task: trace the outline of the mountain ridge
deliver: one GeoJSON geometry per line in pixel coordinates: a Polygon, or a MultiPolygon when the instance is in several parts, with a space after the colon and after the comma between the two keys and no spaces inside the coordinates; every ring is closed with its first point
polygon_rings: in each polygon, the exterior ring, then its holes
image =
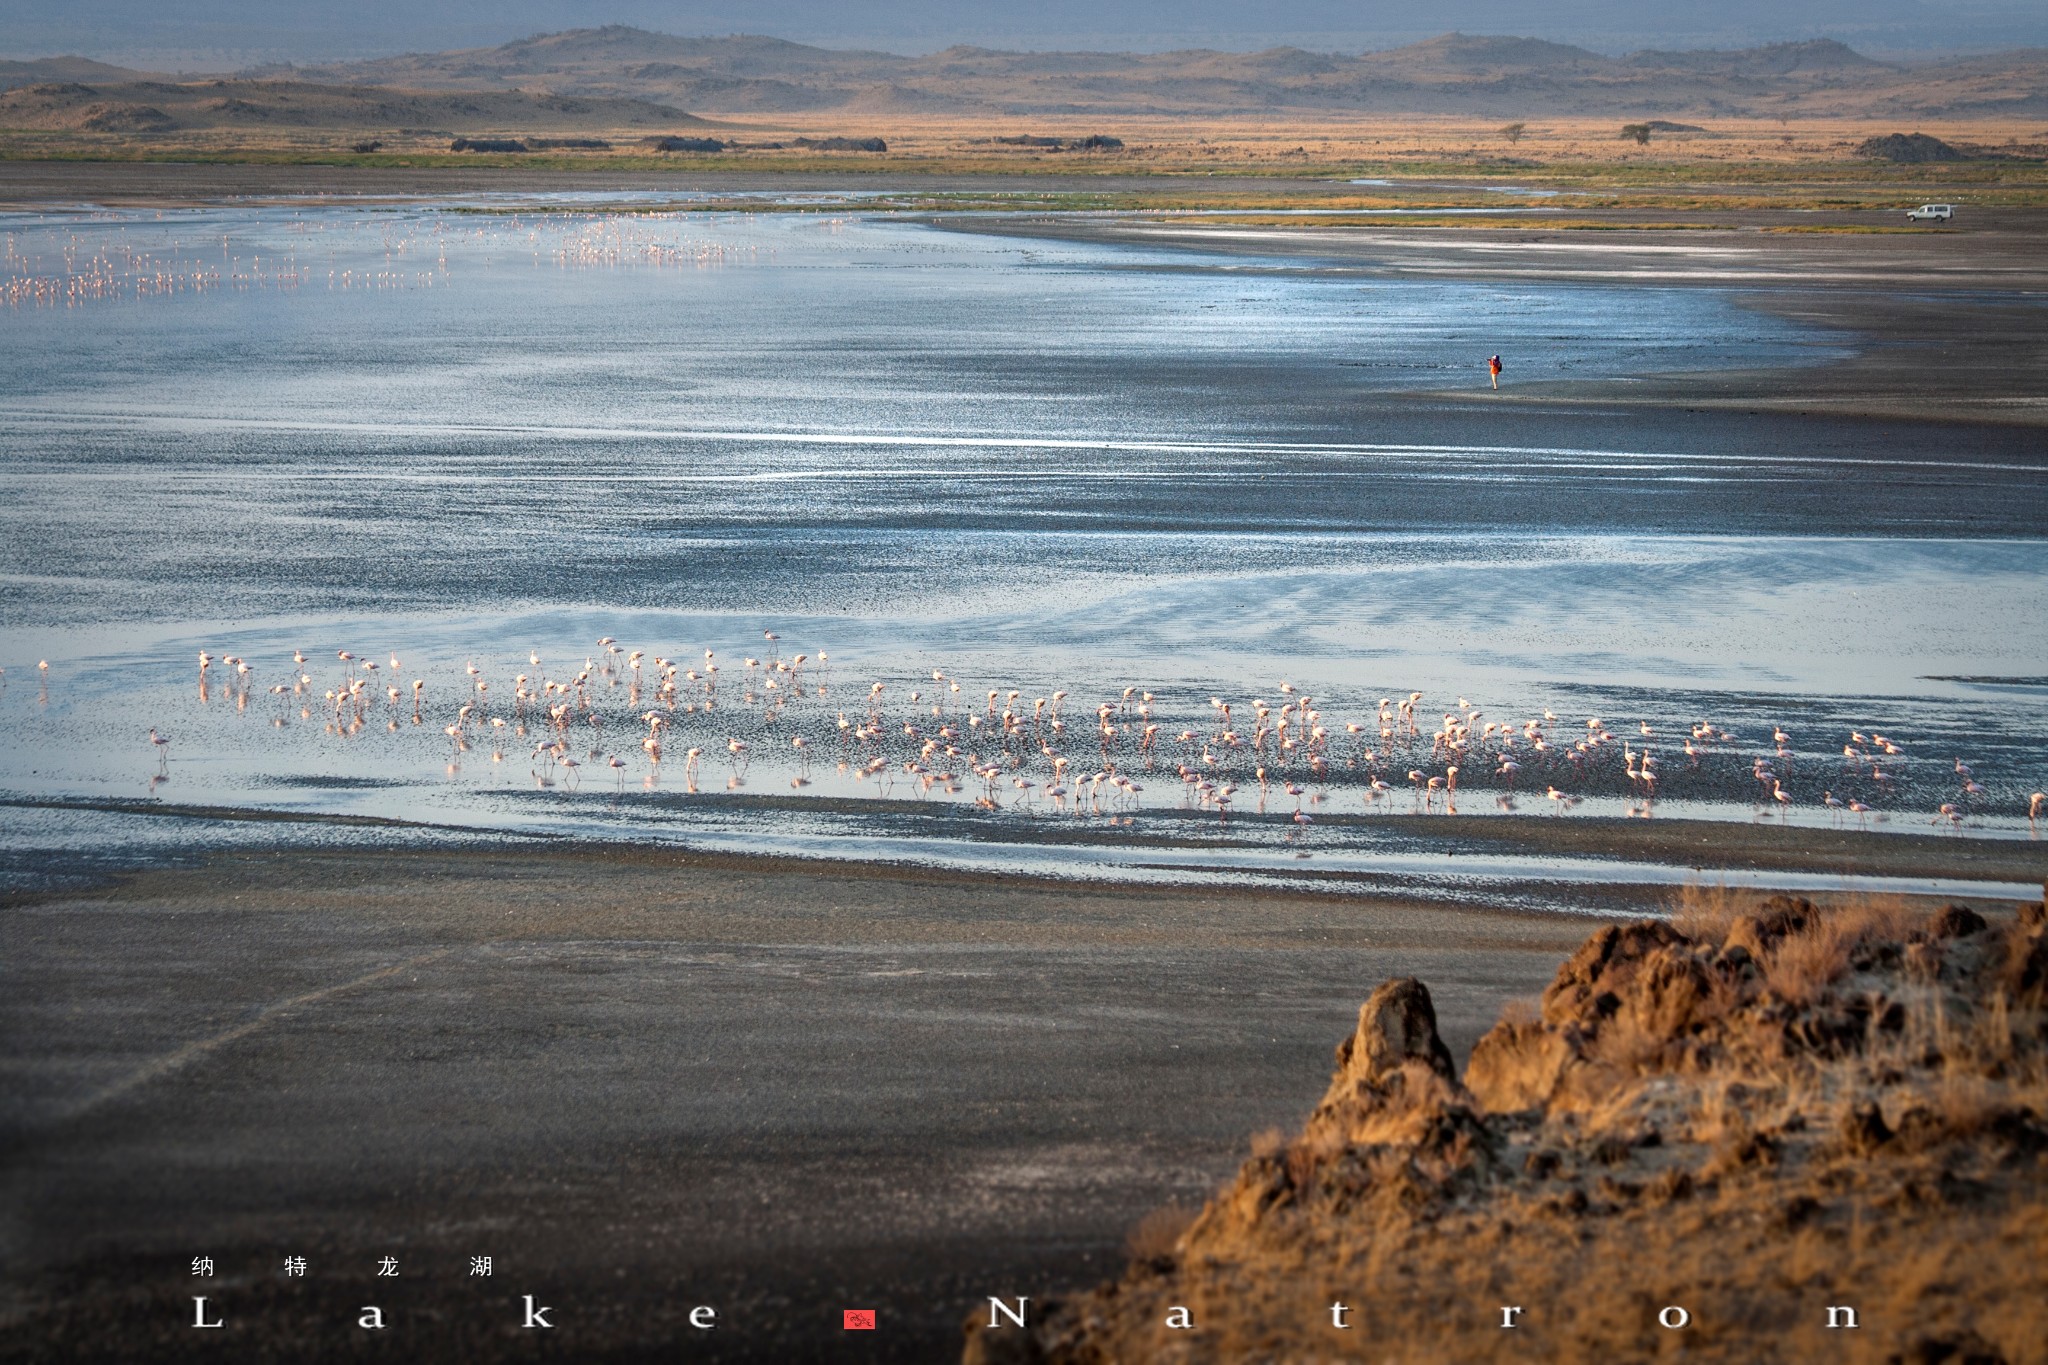
{"type": "Polygon", "coordinates": [[[1545,39],[1452,32],[1405,46],[1351,55],[1282,46],[1244,53],[1198,48],[1155,53],[1009,50],[960,44],[925,56],[811,46],[748,33],[694,39],[611,25],[528,37],[501,46],[290,70],[301,79],[443,88],[498,89],[540,81],[552,92],[640,98],[694,109],[767,113],[867,107],[885,89],[892,107],[935,113],[1251,114],[1284,111],[1520,115],[1689,113],[1722,115],[1891,112],[1929,117],[1957,104],[1975,114],[2048,112],[2048,58],[1964,58],[1907,71],[1825,38],[1731,50],[1639,51],[1616,57],[1545,39]],[[1951,66],[1969,90],[1939,90],[1951,66]]]}
{"type": "MultiPolygon", "coordinates": [[[[1396,48],[1350,55],[1283,46],[1245,53],[1201,48],[1164,52],[1016,51],[962,44],[923,56],[815,47],[765,35],[739,34],[693,38],[609,25],[533,35],[500,45],[310,66],[264,66],[238,73],[236,80],[447,95],[457,93],[633,101],[662,108],[754,114],[837,110],[972,116],[1054,114],[1128,115],[1429,114],[1495,117],[1593,116],[1844,117],[2041,116],[2048,113],[2048,49],[2033,49],[1904,67],[1871,59],[1843,43],[1824,38],[1728,50],[1640,50],[1617,57],[1537,38],[1455,32],[1396,48]]],[[[0,64],[0,87],[80,80],[81,58],[0,64]]]]}

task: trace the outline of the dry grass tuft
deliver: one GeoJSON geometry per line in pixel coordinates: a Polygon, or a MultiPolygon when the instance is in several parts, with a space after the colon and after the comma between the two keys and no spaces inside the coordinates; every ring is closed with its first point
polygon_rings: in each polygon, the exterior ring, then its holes
{"type": "Polygon", "coordinates": [[[1169,1259],[1176,1254],[1179,1243],[1197,1217],[1198,1210],[1176,1204],[1169,1204],[1147,1213],[1128,1234],[1125,1245],[1126,1252],[1134,1261],[1147,1262],[1169,1259]]]}
{"type": "Polygon", "coordinates": [[[1723,944],[1736,919],[1749,907],[1754,898],[1731,890],[1724,884],[1708,886],[1690,882],[1680,890],[1671,911],[1671,922],[1687,937],[1699,942],[1717,945],[1723,944]]]}

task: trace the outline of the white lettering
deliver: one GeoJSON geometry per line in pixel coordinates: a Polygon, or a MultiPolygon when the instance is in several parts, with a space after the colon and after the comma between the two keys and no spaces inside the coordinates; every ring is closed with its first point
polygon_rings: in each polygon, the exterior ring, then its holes
{"type": "Polygon", "coordinates": [[[207,1311],[207,1298],[195,1296],[195,1319],[192,1325],[196,1328],[224,1328],[224,1320],[218,1320],[211,1322],[206,1321],[207,1311]]]}
{"type": "Polygon", "coordinates": [[[1672,1329],[1684,1328],[1690,1321],[1690,1314],[1685,1308],[1677,1306],[1668,1306],[1659,1313],[1658,1320],[1664,1327],[1672,1329]]]}
{"type": "Polygon", "coordinates": [[[1025,1315],[1029,1297],[1020,1296],[1014,1312],[1002,1299],[993,1296],[989,1297],[990,1313],[988,1326],[992,1328],[999,1326],[998,1314],[1008,1318],[1015,1326],[1022,1327],[1026,1325],[1025,1315]]]}
{"type": "Polygon", "coordinates": [[[1502,1317],[1501,1328],[1506,1329],[1511,1329],[1519,1326],[1514,1319],[1526,1310],[1520,1306],[1501,1306],[1502,1317]]]}
{"type": "Polygon", "coordinates": [[[706,1330],[715,1328],[715,1310],[707,1306],[693,1307],[689,1315],[690,1325],[694,1328],[706,1330]]]}
{"type": "Polygon", "coordinates": [[[1171,1329],[1179,1329],[1186,1330],[1194,1327],[1189,1311],[1186,1307],[1176,1305],[1170,1309],[1165,1322],[1165,1326],[1171,1329]]]}
{"type": "Polygon", "coordinates": [[[536,1309],[534,1296],[523,1295],[525,1314],[524,1327],[529,1328],[551,1328],[552,1324],[546,1319],[546,1314],[552,1311],[551,1306],[543,1306],[536,1309]]]}
{"type": "Polygon", "coordinates": [[[364,1306],[359,1317],[359,1326],[365,1329],[374,1330],[384,1329],[385,1325],[380,1307],[372,1306],[364,1306]]]}
{"type": "Polygon", "coordinates": [[[1330,1307],[1333,1327],[1339,1329],[1348,1329],[1348,1325],[1344,1320],[1345,1316],[1351,1311],[1348,1306],[1340,1302],[1333,1302],[1330,1307]]]}
{"type": "Polygon", "coordinates": [[[1853,1307],[1843,1306],[1831,1306],[1827,1308],[1828,1319],[1826,1326],[1831,1329],[1840,1328],[1857,1329],[1859,1325],[1856,1311],[1853,1307]]]}

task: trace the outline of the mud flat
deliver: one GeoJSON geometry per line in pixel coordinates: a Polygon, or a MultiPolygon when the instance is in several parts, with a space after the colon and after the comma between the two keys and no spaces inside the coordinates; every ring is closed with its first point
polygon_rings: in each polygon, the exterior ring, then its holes
{"type": "MultiPolygon", "coordinates": [[[[0,911],[0,1037],[7,1039],[5,1359],[188,1357],[193,1256],[214,1259],[209,1298],[229,1315],[224,1340],[313,1360],[347,1355],[356,1308],[382,1304],[414,1359],[536,1350],[515,1309],[526,1292],[553,1297],[558,1345],[585,1359],[627,1359],[689,1337],[688,1310],[712,1305],[724,1327],[694,1348],[703,1358],[801,1360],[831,1355],[843,1307],[879,1308],[876,1359],[930,1360],[956,1349],[962,1312],[991,1295],[1080,1286],[1115,1271],[1129,1229],[1153,1207],[1195,1202],[1240,1160],[1248,1134],[1297,1122],[1337,1035],[1373,982],[1395,975],[1429,980],[1443,1037],[1461,1058],[1508,1001],[1535,994],[1594,920],[1335,894],[1000,879],[881,866],[718,857],[643,846],[570,845],[439,852],[246,852],[127,873],[91,888],[16,895],[0,911]],[[472,1255],[493,1256],[490,1280],[465,1273],[472,1255]],[[402,1266],[397,1285],[373,1273],[386,1254],[402,1266]],[[285,1255],[308,1257],[306,1277],[282,1276],[285,1255]]],[[[2037,876],[2041,850],[2015,841],[1840,835],[1834,842],[1888,869],[2037,876]]],[[[1535,818],[1484,821],[1486,838],[1678,854],[1699,830],[1535,818]]],[[[1731,827],[1723,840],[1767,859],[1803,832],[1731,827]]]]}
{"type": "Polygon", "coordinates": [[[958,1350],[960,1313],[987,1294],[1092,1280],[1113,1269],[1129,1225],[1158,1202],[1196,1197],[1235,1164],[1247,1133],[1292,1119],[1365,984],[1394,972],[1438,981],[1447,1032],[1469,1042],[1505,999],[1537,988],[1586,922],[1285,894],[1096,888],[951,877],[888,868],[756,863],[619,849],[458,854],[241,855],[128,876],[94,891],[14,899],[0,913],[6,1065],[3,1359],[216,1359],[220,1349],[353,1359],[359,1306],[383,1305],[408,1359],[434,1360],[540,1351],[517,1311],[526,1292],[555,1305],[553,1350],[581,1359],[633,1359],[688,1344],[698,1359],[843,1359],[842,1308],[879,1309],[874,1359],[931,1360],[958,1350]],[[228,1313],[220,1333],[187,1328],[198,1292],[228,1313]],[[686,1313],[708,1304],[723,1326],[698,1343],[686,1313]],[[218,1274],[196,1288],[189,1261],[211,1256],[218,1274]],[[494,1257],[489,1280],[467,1275],[471,1255],[494,1257]],[[309,1259],[304,1279],[282,1275],[287,1254],[309,1259]],[[399,1257],[398,1281],[374,1276],[383,1255],[399,1257]]]}

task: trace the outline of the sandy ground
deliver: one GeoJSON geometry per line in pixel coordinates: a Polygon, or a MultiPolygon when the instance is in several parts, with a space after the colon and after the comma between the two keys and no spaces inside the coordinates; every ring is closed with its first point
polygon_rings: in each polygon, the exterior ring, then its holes
{"type": "MultiPolygon", "coordinates": [[[[1461,1057],[1507,999],[1536,992],[1589,927],[1580,916],[1508,914],[1334,894],[1121,888],[994,880],[873,866],[762,862],[618,847],[459,853],[244,854],[132,874],[96,890],[20,897],[0,910],[0,1039],[5,1039],[3,1358],[217,1359],[222,1345],[294,1359],[356,1358],[360,1306],[385,1306],[407,1359],[518,1356],[539,1349],[516,1309],[529,1291],[558,1307],[550,1349],[576,1359],[646,1359],[688,1341],[691,1359],[946,1359],[966,1308],[986,1297],[1085,1284],[1114,1271],[1130,1225],[1163,1202],[1195,1202],[1241,1160],[1252,1133],[1301,1121],[1363,996],[1386,977],[1415,974],[1431,982],[1447,1037],[1461,1057]],[[849,1347],[837,1314],[875,1306],[890,1329],[849,1347]],[[230,1316],[218,1340],[183,1326],[200,1291],[230,1316]],[[713,1305],[725,1327],[698,1342],[684,1315],[713,1305]],[[471,1255],[495,1258],[489,1281],[466,1274],[471,1255]],[[281,1274],[285,1255],[309,1258],[304,1280],[281,1274]],[[400,1258],[398,1282],[373,1275],[382,1255],[400,1258]],[[198,1284],[188,1262],[204,1254],[218,1273],[198,1284]]],[[[1835,853],[1871,870],[1941,865],[1982,875],[2039,876],[2048,860],[2036,845],[1842,834],[1835,853]]],[[[1487,821],[1495,839],[1560,848],[1632,828],[1626,822],[1487,821]]],[[[1794,857],[1760,828],[1716,837],[1730,860],[1794,857]]],[[[1645,856],[1682,855],[1701,835],[1678,825],[1640,835],[1645,856]]]]}
{"type": "Polygon", "coordinates": [[[145,872],[98,893],[13,903],[0,914],[0,1036],[6,1040],[4,1250],[10,1274],[0,1358],[184,1358],[191,1293],[209,1291],[233,1319],[222,1340],[308,1359],[351,1355],[358,1306],[388,1303],[410,1359],[525,1350],[516,1297],[534,1291],[554,1303],[563,1358],[644,1358],[689,1335],[683,1312],[708,1303],[726,1325],[690,1358],[932,1360],[957,1348],[959,1317],[979,1296],[1089,1281],[1113,1268],[1130,1224],[1161,1202],[1196,1199],[1237,1163],[1252,1132],[1299,1120],[1362,996],[1385,976],[1421,972],[1438,983],[1448,1034],[1467,1047],[1507,997],[1537,990],[1586,922],[1296,895],[1112,890],[978,881],[880,869],[760,865],[613,850],[600,853],[224,857],[198,869],[145,872]],[[878,1307],[889,1327],[846,1356],[839,1310],[878,1307]],[[399,1283],[375,1281],[375,1258],[400,1256],[399,1283]],[[469,1255],[495,1257],[489,1282],[466,1275],[469,1255]],[[219,1274],[196,1285],[187,1262],[211,1255],[219,1274]],[[281,1275],[291,1253],[314,1263],[303,1281],[281,1275]]]}

